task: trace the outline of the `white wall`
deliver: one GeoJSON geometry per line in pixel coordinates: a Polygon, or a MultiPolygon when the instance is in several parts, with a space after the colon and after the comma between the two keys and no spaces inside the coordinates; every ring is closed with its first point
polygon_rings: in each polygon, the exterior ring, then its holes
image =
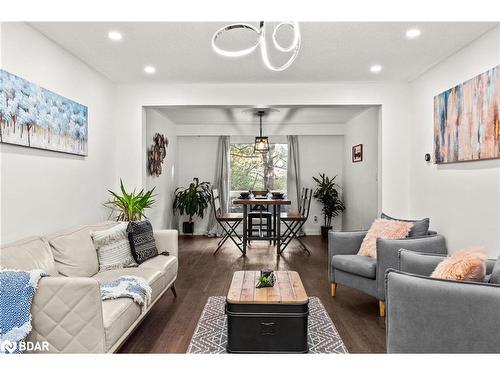
{"type": "Polygon", "coordinates": [[[381,137],[384,147],[381,151],[381,209],[397,216],[408,216],[409,205],[408,188],[409,179],[408,166],[408,158],[409,88],[407,84],[393,83],[372,83],[292,84],[134,84],[119,85],[116,98],[117,103],[114,119],[120,130],[118,142],[128,153],[120,155],[118,171],[130,181],[140,181],[142,166],[142,106],[178,105],[256,105],[263,103],[270,105],[381,105],[381,137]]]}
{"type": "Polygon", "coordinates": [[[1,243],[7,243],[29,235],[41,234],[78,224],[95,222],[107,218],[107,212],[101,205],[108,197],[107,189],[114,189],[117,184],[117,171],[115,141],[117,136],[113,129],[112,112],[114,87],[112,83],[67,52],[24,23],[3,23],[1,35],[1,65],[3,69],[85,105],[89,108],[89,132],[88,157],[83,157],[5,144],[0,144],[1,170],[1,243]]]}
{"type": "MultiPolygon", "coordinates": [[[[312,178],[313,176],[318,177],[319,173],[324,173],[331,178],[337,175],[336,182],[343,187],[344,182],[343,173],[343,165],[344,141],[343,136],[299,136],[299,150],[300,156],[299,160],[301,172],[301,186],[315,189],[315,183],[312,178]]],[[[320,227],[324,225],[323,216],[321,212],[322,206],[313,198],[311,204],[311,208],[308,221],[304,224],[304,230],[306,234],[320,234],[320,227]],[[317,222],[313,221],[315,216],[317,217],[317,222]]],[[[342,214],[334,219],[333,224],[333,229],[342,230],[342,214]]]]}
{"type": "MultiPolygon", "coordinates": [[[[410,213],[412,217],[430,217],[432,228],[444,234],[448,242],[448,246],[451,251],[473,245],[483,245],[488,249],[490,256],[497,257],[500,253],[500,160],[478,161],[438,165],[424,161],[424,153],[433,154],[433,97],[441,92],[500,64],[500,28],[496,28],[457,53],[433,68],[411,84],[413,115],[410,135],[411,141],[409,160],[410,192],[410,213]]],[[[384,143],[384,150],[389,146],[384,143]]]]}
{"type": "MultiPolygon", "coordinates": [[[[192,181],[194,177],[198,177],[202,181],[214,182],[215,170],[218,142],[218,137],[202,136],[198,137],[194,136],[185,137],[184,135],[177,138],[177,186],[187,187],[192,181]]],[[[209,218],[210,210],[207,210],[206,215],[202,220],[198,217],[194,218],[195,234],[206,234],[209,218]]],[[[187,217],[177,217],[180,231],[182,231],[182,222],[187,221],[187,217]]]]}
{"type": "Polygon", "coordinates": [[[345,147],[344,154],[344,174],[343,195],[346,208],[343,217],[343,230],[355,230],[368,229],[378,214],[378,148],[379,107],[374,107],[368,109],[346,123],[345,129],[344,142],[345,147]],[[352,162],[352,147],[359,144],[363,144],[363,160],[360,162],[352,162]]]}
{"type": "MultiPolygon", "coordinates": [[[[144,151],[146,155],[153,143],[153,138],[156,133],[163,134],[169,141],[164,161],[162,165],[162,172],[160,176],[146,174],[145,178],[146,180],[145,185],[147,189],[155,188],[155,205],[146,213],[152,224],[155,229],[170,229],[176,227],[176,223],[173,223],[172,205],[174,191],[176,187],[176,173],[175,168],[177,153],[177,139],[174,124],[159,112],[153,109],[145,109],[146,117],[146,134],[144,151]]],[[[147,169],[147,160],[145,160],[144,168],[147,169]]]]}

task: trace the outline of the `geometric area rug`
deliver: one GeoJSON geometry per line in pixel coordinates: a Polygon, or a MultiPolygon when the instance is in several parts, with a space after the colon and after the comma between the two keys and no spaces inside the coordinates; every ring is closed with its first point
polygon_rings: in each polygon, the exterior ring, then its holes
{"type": "MultiPolygon", "coordinates": [[[[222,296],[213,296],[208,299],[191,340],[187,353],[196,354],[226,354],[227,334],[227,319],[224,310],[226,301],[226,297],[222,296]]],[[[309,354],[323,354],[330,353],[343,354],[348,353],[347,349],[342,340],[328,314],[317,297],[310,297],[309,302],[308,331],[308,342],[309,354]]]]}

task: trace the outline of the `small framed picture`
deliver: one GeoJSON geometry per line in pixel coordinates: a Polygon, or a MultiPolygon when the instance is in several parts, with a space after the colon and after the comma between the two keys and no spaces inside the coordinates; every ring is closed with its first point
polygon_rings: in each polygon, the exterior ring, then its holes
{"type": "Polygon", "coordinates": [[[363,145],[361,144],[359,144],[352,147],[352,162],[361,162],[363,159],[363,145]]]}

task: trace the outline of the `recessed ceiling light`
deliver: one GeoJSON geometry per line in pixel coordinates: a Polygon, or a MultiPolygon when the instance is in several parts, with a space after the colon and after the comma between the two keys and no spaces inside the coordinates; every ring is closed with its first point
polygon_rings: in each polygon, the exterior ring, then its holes
{"type": "Polygon", "coordinates": [[[109,32],[108,33],[108,38],[114,41],[117,41],[122,40],[123,37],[121,33],[117,31],[111,31],[109,32]]]}
{"type": "Polygon", "coordinates": [[[370,71],[373,73],[378,73],[382,70],[382,66],[378,64],[377,64],[370,66],[370,71]]]}
{"type": "Polygon", "coordinates": [[[406,36],[408,39],[412,39],[416,38],[421,35],[421,30],[420,30],[416,28],[413,28],[406,31],[406,36]]]}
{"type": "Polygon", "coordinates": [[[144,68],[144,72],[148,74],[154,74],[156,72],[156,68],[152,66],[145,66],[144,68]]]}

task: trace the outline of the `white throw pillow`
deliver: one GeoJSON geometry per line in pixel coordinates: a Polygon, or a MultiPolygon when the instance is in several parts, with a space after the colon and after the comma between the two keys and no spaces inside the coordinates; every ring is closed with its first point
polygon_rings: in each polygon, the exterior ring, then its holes
{"type": "Polygon", "coordinates": [[[97,251],[99,266],[99,272],[127,267],[134,266],[138,266],[132,255],[131,249],[126,230],[128,223],[123,222],[111,228],[105,230],[92,232],[92,236],[95,247],[97,251]]]}

